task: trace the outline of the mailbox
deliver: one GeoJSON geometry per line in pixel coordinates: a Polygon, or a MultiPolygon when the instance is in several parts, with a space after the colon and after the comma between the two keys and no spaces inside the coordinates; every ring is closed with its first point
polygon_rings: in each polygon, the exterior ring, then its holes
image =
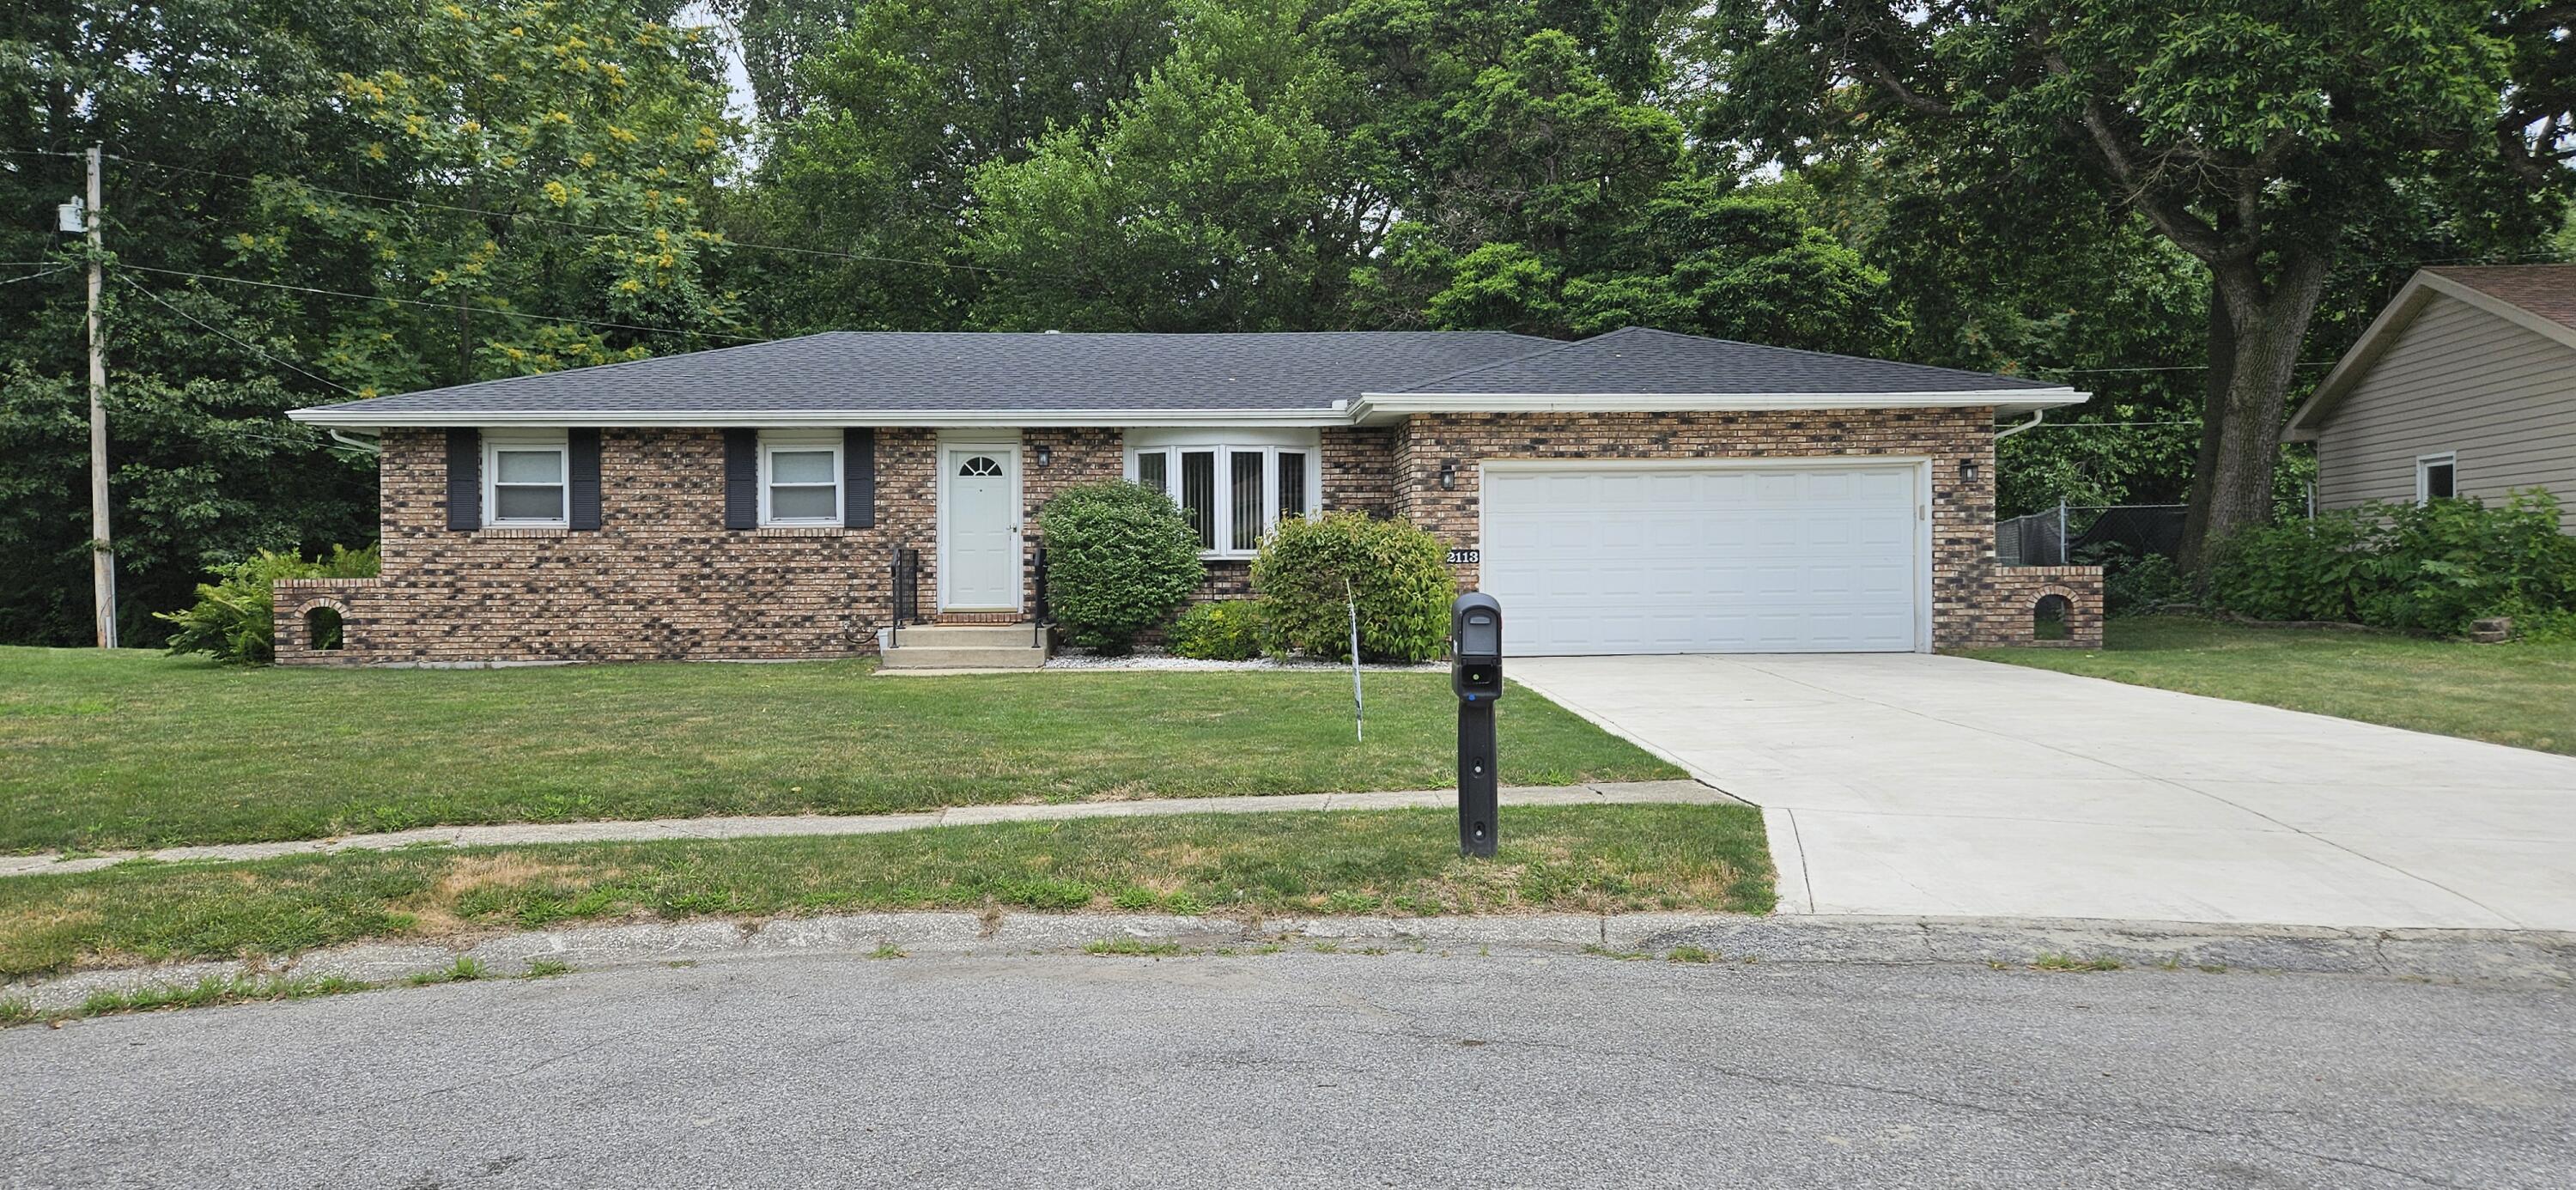
{"type": "Polygon", "coordinates": [[[1453,689],[1462,700],[1491,700],[1502,695],[1501,613],[1498,602],[1489,595],[1474,591],[1460,596],[1453,602],[1451,642],[1453,689]]]}
{"type": "Polygon", "coordinates": [[[1490,595],[1472,592],[1460,596],[1453,602],[1451,645],[1453,688],[1458,697],[1458,787],[1460,848],[1463,854],[1487,858],[1495,854],[1498,838],[1498,787],[1495,704],[1502,693],[1502,618],[1499,603],[1490,595]]]}

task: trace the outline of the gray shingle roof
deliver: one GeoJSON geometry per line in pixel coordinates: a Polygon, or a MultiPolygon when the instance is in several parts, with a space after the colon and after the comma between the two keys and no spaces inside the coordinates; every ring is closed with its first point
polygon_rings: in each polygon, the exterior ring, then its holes
{"type": "Polygon", "coordinates": [[[1768,347],[1631,328],[1570,344],[1502,332],[1093,333],[838,332],[408,393],[298,411],[321,423],[397,425],[401,416],[420,415],[428,425],[486,414],[525,420],[557,413],[580,418],[864,414],[1161,412],[1320,413],[1369,393],[1730,394],[1967,392],[2051,387],[2040,382],[1939,368],[1768,347]]]}
{"type": "Polygon", "coordinates": [[[338,412],[536,412],[747,413],[768,412],[1058,410],[1327,410],[1337,401],[1548,348],[1554,341],[1498,332],[1355,332],[1186,334],[905,332],[831,332],[790,339],[422,391],[333,406],[338,412]]]}
{"type": "Polygon", "coordinates": [[[1415,393],[1472,394],[1668,394],[1949,393],[2062,387],[2052,382],[1913,364],[1758,345],[1631,326],[1587,339],[1417,382],[1400,391],[1415,393]]]}

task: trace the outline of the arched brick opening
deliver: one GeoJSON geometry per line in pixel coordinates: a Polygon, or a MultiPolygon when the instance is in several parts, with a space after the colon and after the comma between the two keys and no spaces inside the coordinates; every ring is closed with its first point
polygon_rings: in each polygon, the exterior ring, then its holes
{"type": "Polygon", "coordinates": [[[302,633],[297,643],[303,648],[315,651],[338,651],[346,647],[349,616],[347,605],[335,599],[317,599],[306,602],[297,610],[302,633]]]}
{"type": "Polygon", "coordinates": [[[2061,588],[2048,588],[2033,602],[2031,610],[2033,640],[2041,642],[2070,640],[2075,605],[2072,593],[2061,588]]]}

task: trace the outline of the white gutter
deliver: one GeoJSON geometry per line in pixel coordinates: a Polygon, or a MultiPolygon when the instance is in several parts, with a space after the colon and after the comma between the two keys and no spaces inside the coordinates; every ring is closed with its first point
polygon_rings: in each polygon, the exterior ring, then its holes
{"type": "Polygon", "coordinates": [[[2070,387],[1963,391],[1834,393],[1720,393],[1698,394],[1654,393],[1364,393],[1353,410],[1353,420],[1361,422],[1420,413],[1539,412],[1800,411],[1847,409],[1992,407],[2014,411],[2076,405],[2091,397],[2070,387]]]}
{"type": "Polygon", "coordinates": [[[1234,426],[1320,427],[1378,423],[1415,413],[1770,411],[1915,408],[1992,408],[2009,412],[2082,404],[2091,395],[2062,387],[1937,392],[1672,394],[1668,393],[1366,393],[1355,402],[1335,401],[1330,408],[1258,410],[1236,409],[759,410],[737,411],[503,410],[369,410],[352,406],[324,406],[293,410],[287,415],[297,422],[342,428],[542,426],[772,428],[804,426],[951,427],[1234,426]]]}
{"type": "Polygon", "coordinates": [[[335,442],[374,455],[382,455],[381,434],[367,436],[368,440],[364,441],[351,437],[341,429],[329,428],[327,433],[335,442]]]}
{"type": "Polygon", "coordinates": [[[2007,438],[2037,427],[2044,421],[2046,408],[2032,410],[2030,421],[1997,431],[1993,436],[1993,441],[1998,443],[2007,438]]]}
{"type": "Polygon", "coordinates": [[[693,412],[592,410],[502,411],[414,410],[377,412],[325,406],[291,410],[287,417],[301,423],[344,428],[442,427],[460,426],[784,428],[797,426],[962,428],[994,426],[1042,427],[1263,425],[1267,426],[1339,426],[1351,424],[1350,413],[1337,409],[1244,410],[1177,410],[1171,409],[890,411],[886,410],[802,410],[693,412]]]}

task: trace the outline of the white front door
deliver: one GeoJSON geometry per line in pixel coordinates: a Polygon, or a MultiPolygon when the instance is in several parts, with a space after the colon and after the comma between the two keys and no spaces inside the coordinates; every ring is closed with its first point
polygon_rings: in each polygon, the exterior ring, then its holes
{"type": "Polygon", "coordinates": [[[1912,651],[1929,646],[1924,625],[1929,573],[1921,509],[1924,465],[1916,462],[1804,460],[1779,464],[1487,465],[1482,474],[1481,587],[1505,608],[1506,652],[1517,655],[1912,651]]]}
{"type": "Polygon", "coordinates": [[[1020,521],[1016,480],[1018,448],[1015,444],[944,446],[939,520],[940,550],[937,571],[942,610],[1017,610],[1020,605],[1020,521]]]}

